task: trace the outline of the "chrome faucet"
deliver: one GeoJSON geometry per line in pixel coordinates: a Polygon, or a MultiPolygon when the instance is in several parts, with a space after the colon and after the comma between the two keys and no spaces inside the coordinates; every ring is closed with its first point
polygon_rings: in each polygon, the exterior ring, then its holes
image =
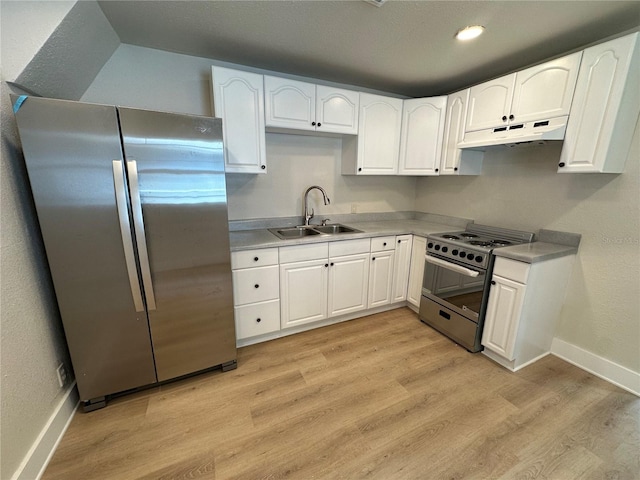
{"type": "Polygon", "coordinates": [[[325,205],[330,204],[330,200],[322,187],[314,185],[310,187],[305,191],[304,196],[304,213],[305,221],[303,225],[308,226],[311,219],[314,215],[314,211],[315,210],[311,209],[311,213],[309,213],[308,208],[308,196],[309,192],[313,189],[318,189],[322,193],[325,205]]]}

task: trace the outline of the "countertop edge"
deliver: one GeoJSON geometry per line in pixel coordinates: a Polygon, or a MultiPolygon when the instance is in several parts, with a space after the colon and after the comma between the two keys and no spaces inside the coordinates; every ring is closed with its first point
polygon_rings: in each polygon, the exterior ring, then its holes
{"type": "Polygon", "coordinates": [[[524,262],[532,264],[553,259],[576,254],[578,250],[576,247],[545,242],[533,242],[533,243],[495,249],[493,252],[495,256],[524,262]]]}

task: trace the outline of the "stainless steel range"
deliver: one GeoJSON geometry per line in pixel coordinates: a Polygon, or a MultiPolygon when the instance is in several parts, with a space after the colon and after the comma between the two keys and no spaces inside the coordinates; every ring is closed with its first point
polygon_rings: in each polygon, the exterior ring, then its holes
{"type": "Polygon", "coordinates": [[[495,256],[491,252],[497,248],[535,241],[533,233],[475,224],[468,224],[465,230],[427,236],[427,249],[422,293],[419,314],[421,321],[431,326],[447,336],[471,352],[482,351],[481,339],[495,256]]]}

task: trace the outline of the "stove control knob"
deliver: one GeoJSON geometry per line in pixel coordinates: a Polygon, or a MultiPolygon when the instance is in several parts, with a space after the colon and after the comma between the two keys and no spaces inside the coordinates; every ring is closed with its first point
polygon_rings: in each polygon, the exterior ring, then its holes
{"type": "Polygon", "coordinates": [[[448,247],[444,246],[443,248],[442,246],[442,252],[445,253],[448,251],[448,247]]]}
{"type": "Polygon", "coordinates": [[[435,245],[431,242],[430,241],[427,245],[428,248],[433,248],[433,245],[435,245]]]}
{"type": "Polygon", "coordinates": [[[459,255],[461,258],[465,258],[466,256],[466,252],[462,251],[461,251],[459,255]]]}
{"type": "Polygon", "coordinates": [[[474,259],[474,255],[473,253],[469,253],[467,256],[467,259],[472,260],[474,259]]]}
{"type": "Polygon", "coordinates": [[[435,250],[438,251],[440,250],[440,245],[438,244],[435,245],[435,250]]]}
{"type": "Polygon", "coordinates": [[[453,249],[451,253],[454,255],[458,255],[459,251],[457,249],[453,249]]]}
{"type": "Polygon", "coordinates": [[[475,257],[475,261],[479,263],[482,263],[483,261],[483,257],[479,255],[475,257]]]}

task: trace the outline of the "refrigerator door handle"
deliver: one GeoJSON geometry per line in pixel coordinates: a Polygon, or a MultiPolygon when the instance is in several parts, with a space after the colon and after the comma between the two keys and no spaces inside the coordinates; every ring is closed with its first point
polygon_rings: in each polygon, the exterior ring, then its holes
{"type": "Polygon", "coordinates": [[[113,160],[112,165],[118,215],[127,271],[132,295],[136,312],[141,312],[145,310],[136,267],[134,250],[128,211],[127,206],[127,197],[124,177],[123,162],[120,160],[113,160]]]}
{"type": "Polygon", "coordinates": [[[139,189],[137,163],[135,160],[127,160],[127,167],[134,226],[144,289],[147,302],[147,309],[150,311],[156,310],[156,305],[146,242],[146,237],[142,212],[141,201],[139,189]]]}

